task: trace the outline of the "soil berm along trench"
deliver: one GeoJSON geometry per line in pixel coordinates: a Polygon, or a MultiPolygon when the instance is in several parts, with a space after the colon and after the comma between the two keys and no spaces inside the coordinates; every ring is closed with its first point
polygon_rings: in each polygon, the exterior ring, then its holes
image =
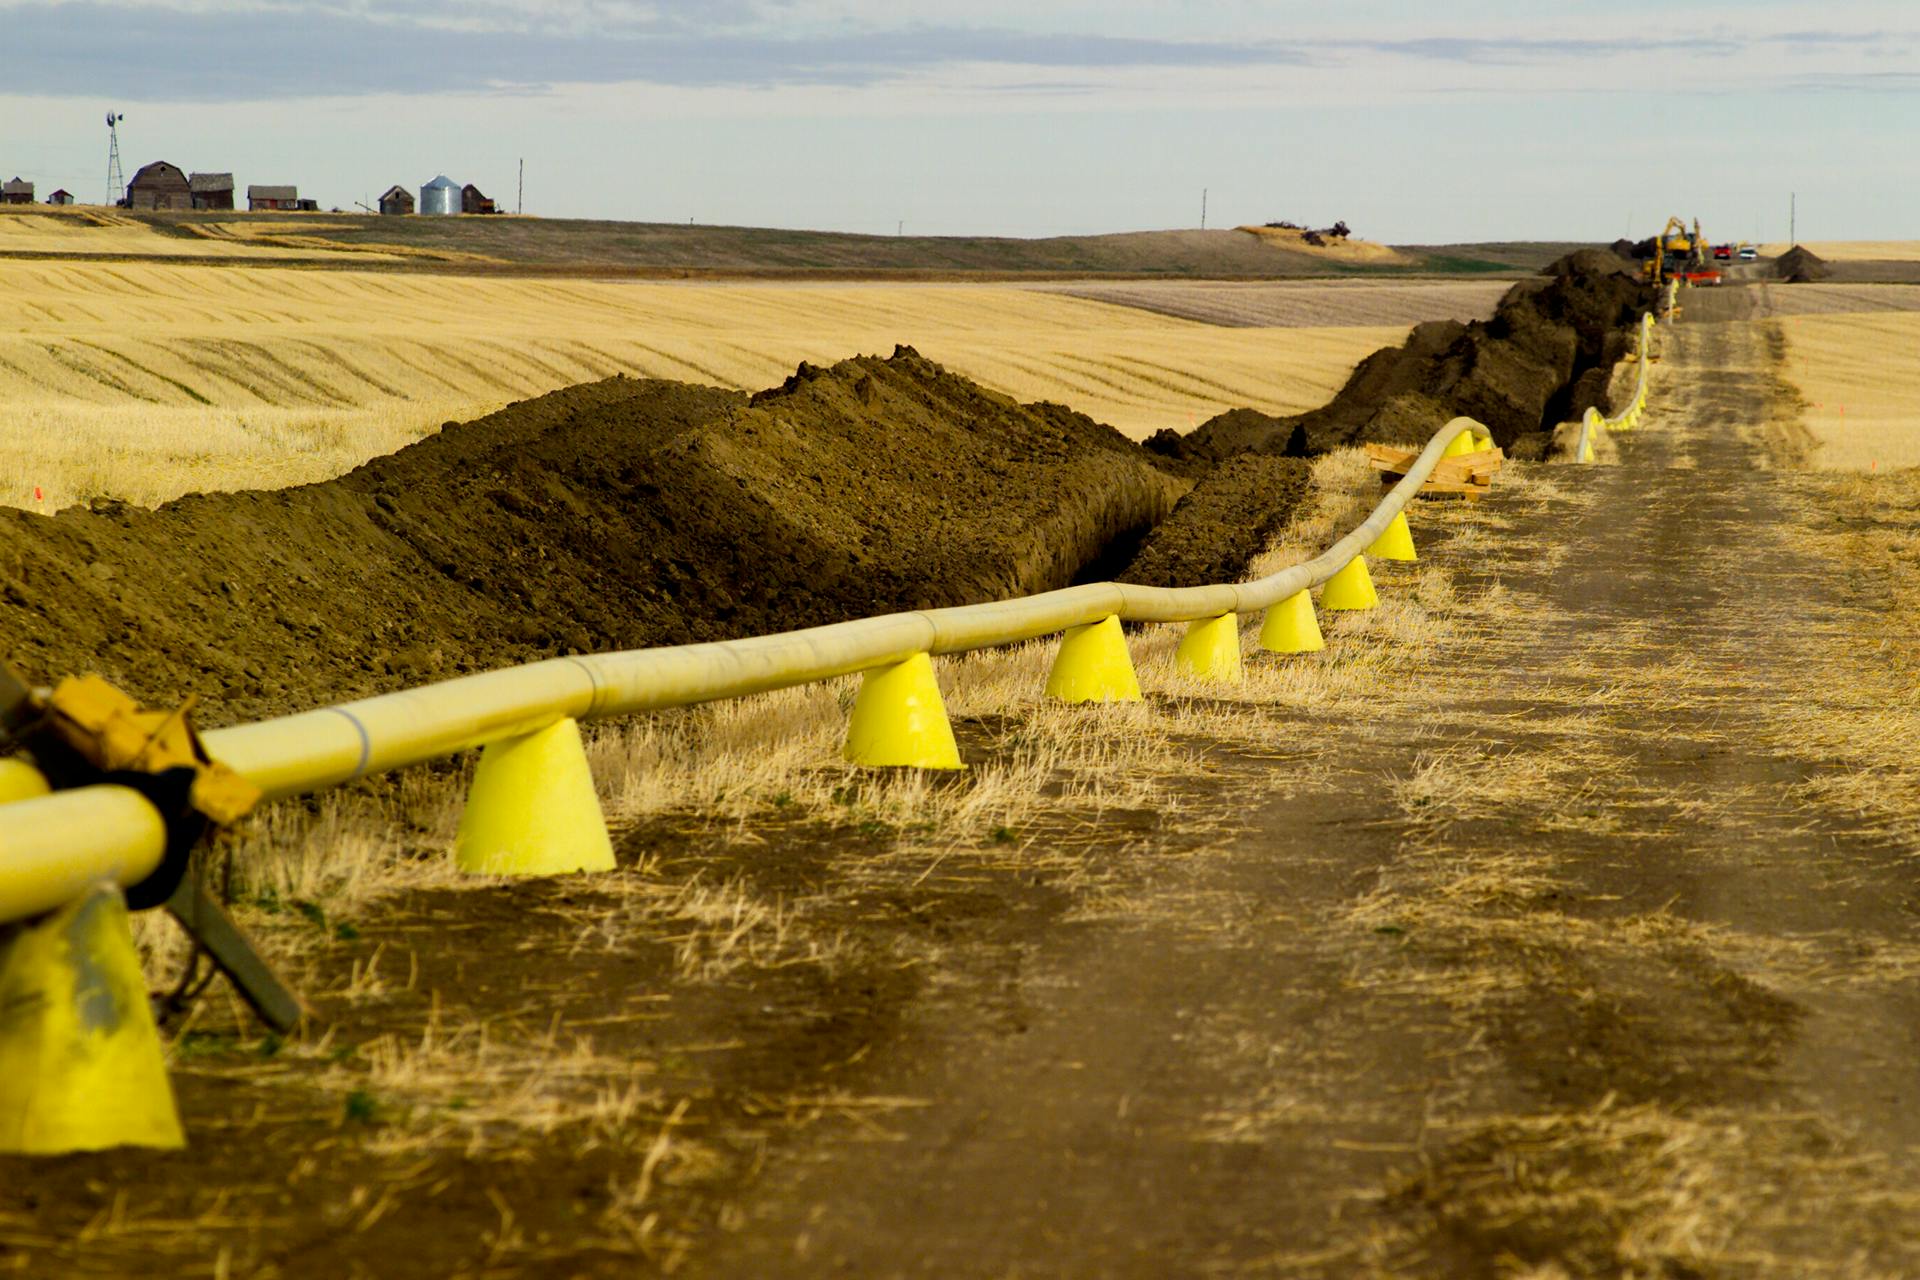
{"type": "MultiPolygon", "coordinates": [[[[427,768],[277,813],[233,857],[238,912],[315,1007],[313,1027],[286,1042],[262,1036],[218,990],[168,1025],[189,1150],[1,1161],[0,1258],[28,1273],[265,1275],[1456,1276],[1898,1276],[1920,1270],[1912,779],[1902,749],[1913,632],[1882,564],[1860,561],[1821,484],[1769,464],[1794,409],[1746,290],[1698,291],[1663,341],[1650,414],[1607,467],[1512,466],[1479,507],[1417,506],[1418,566],[1375,565],[1382,610],[1326,619],[1326,654],[1249,657],[1248,684],[1229,690],[1172,679],[1166,630],[1133,639],[1149,698],[1140,708],[1035,708],[1043,646],[948,663],[949,699],[970,770],[951,778],[864,777],[831,761],[846,689],[810,690],[602,730],[592,745],[622,864],[611,876],[508,885],[453,881],[439,861],[466,765],[427,768]]],[[[907,353],[811,371],[762,396],[616,381],[547,396],[309,489],[9,520],[4,613],[15,654],[42,676],[99,662],[150,699],[221,683],[214,715],[252,715],[570,648],[699,638],[1056,585],[1113,565],[1149,580],[1309,553],[1374,499],[1372,477],[1328,450],[1473,399],[1517,451],[1543,451],[1549,422],[1605,381],[1644,295],[1612,277],[1567,299],[1564,274],[1516,290],[1531,316],[1413,338],[1401,356],[1355,374],[1396,390],[1291,422],[1225,421],[1188,447],[1141,451],[1066,411],[1001,403],[907,353]],[[815,482],[907,504],[858,522],[806,496],[815,482]],[[1210,549],[1208,530],[1247,522],[1251,496],[1277,486],[1283,509],[1210,549]],[[62,599],[99,611],[101,632],[62,636],[62,599]],[[874,458],[881,404],[911,445],[874,458]],[[991,504],[956,479],[981,465],[997,469],[991,504]],[[834,443],[812,478],[801,428],[834,443]]]]}

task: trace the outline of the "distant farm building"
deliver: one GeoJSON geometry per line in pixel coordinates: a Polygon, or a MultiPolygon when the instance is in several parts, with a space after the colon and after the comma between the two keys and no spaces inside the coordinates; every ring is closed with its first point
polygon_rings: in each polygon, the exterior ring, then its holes
{"type": "Polygon", "coordinates": [[[462,212],[466,214],[492,214],[497,212],[494,201],[485,195],[474,185],[469,183],[462,190],[462,212]]]}
{"type": "Polygon", "coordinates": [[[235,208],[235,185],[232,173],[192,173],[189,178],[192,207],[198,210],[221,210],[230,211],[235,208]]]}
{"type": "Polygon", "coordinates": [[[424,215],[451,215],[463,212],[463,194],[460,186],[441,174],[420,189],[419,212],[424,215]]]}
{"type": "Polygon", "coordinates": [[[47,199],[48,205],[64,206],[76,204],[75,197],[69,192],[63,188],[52,192],[47,199]]]}
{"type": "Polygon", "coordinates": [[[411,192],[396,184],[383,193],[379,200],[379,210],[382,215],[409,215],[415,212],[415,200],[411,192]]]}
{"type": "Polygon", "coordinates": [[[292,185],[271,185],[251,184],[247,189],[249,211],[296,210],[299,206],[297,187],[292,185]]]}
{"type": "Polygon", "coordinates": [[[193,207],[190,184],[186,174],[175,165],[157,160],[139,169],[127,186],[126,199],[127,207],[138,210],[189,210],[193,207]]]}
{"type": "Polygon", "coordinates": [[[34,183],[23,180],[17,177],[0,184],[0,203],[11,204],[31,204],[34,199],[34,183]]]}

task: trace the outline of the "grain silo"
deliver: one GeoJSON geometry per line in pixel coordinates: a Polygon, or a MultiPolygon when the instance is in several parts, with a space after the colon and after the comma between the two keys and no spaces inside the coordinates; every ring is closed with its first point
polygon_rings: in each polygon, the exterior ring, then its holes
{"type": "Polygon", "coordinates": [[[462,213],[463,188],[442,174],[424,185],[420,190],[419,213],[427,215],[453,215],[462,213]]]}

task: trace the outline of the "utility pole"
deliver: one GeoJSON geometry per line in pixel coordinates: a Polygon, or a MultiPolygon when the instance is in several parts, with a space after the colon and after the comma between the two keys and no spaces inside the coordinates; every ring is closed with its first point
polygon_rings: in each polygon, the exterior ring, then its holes
{"type": "Polygon", "coordinates": [[[516,206],[516,216],[524,213],[524,158],[519,159],[519,173],[516,206]]]}
{"type": "Polygon", "coordinates": [[[1789,239],[1791,248],[1797,245],[1797,192],[1792,192],[1790,196],[1790,234],[1789,239]]]}
{"type": "Polygon", "coordinates": [[[1207,210],[1208,190],[1203,187],[1200,225],[1200,229],[1205,230],[1207,223],[1207,210]]]}

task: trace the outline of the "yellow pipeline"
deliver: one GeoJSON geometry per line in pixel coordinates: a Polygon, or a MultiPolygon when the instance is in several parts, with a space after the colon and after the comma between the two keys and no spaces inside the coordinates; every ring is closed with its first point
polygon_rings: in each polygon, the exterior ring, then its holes
{"type": "Polygon", "coordinates": [[[1594,462],[1594,444],[1597,436],[1613,431],[1629,431],[1638,425],[1639,416],[1647,401],[1648,375],[1651,335],[1656,322],[1653,313],[1645,313],[1638,327],[1636,384],[1635,392],[1625,409],[1611,418],[1603,417],[1596,408],[1589,407],[1583,416],[1580,432],[1574,449],[1574,461],[1582,463],[1594,462]]]}
{"type": "MultiPolygon", "coordinates": [[[[534,732],[564,717],[579,719],[650,711],[771,691],[904,662],[915,655],[964,652],[1055,634],[1113,616],[1131,622],[1179,622],[1261,611],[1325,582],[1373,543],[1409,502],[1449,447],[1491,448],[1491,434],[1470,418],[1455,418],[1439,430],[1366,519],[1317,558],[1250,582],[1173,589],[1104,582],[985,604],[889,615],[743,640],[562,658],[489,672],[204,734],[207,750],[275,798],[314,792],[346,781],[534,732]]],[[[110,804],[75,804],[58,796],[0,805],[0,922],[48,910],[78,893],[72,874],[81,869],[130,885],[147,873],[130,871],[152,849],[148,870],[159,859],[159,821],[133,792],[110,804]],[[16,861],[15,848],[40,851],[36,860],[16,861]],[[56,848],[65,863],[42,871],[56,848]]]]}
{"type": "Polygon", "coordinates": [[[49,912],[77,899],[91,886],[104,879],[127,887],[139,883],[157,868],[164,852],[166,833],[160,814],[137,792],[121,786],[91,786],[0,805],[0,921],[16,921],[49,912]]]}

